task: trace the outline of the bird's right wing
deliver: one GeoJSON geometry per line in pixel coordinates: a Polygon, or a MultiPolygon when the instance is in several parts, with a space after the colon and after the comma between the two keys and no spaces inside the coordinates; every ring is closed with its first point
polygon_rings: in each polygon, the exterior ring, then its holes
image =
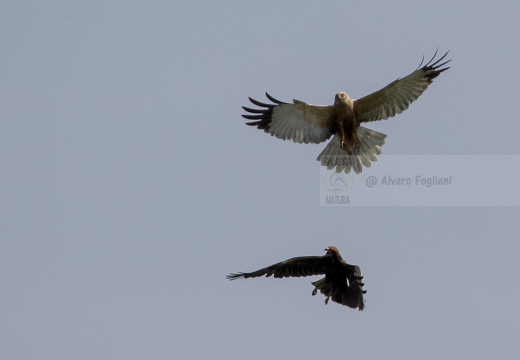
{"type": "Polygon", "coordinates": [[[241,273],[231,274],[226,277],[230,280],[234,280],[240,278],[248,278],[264,276],[269,277],[273,274],[275,278],[290,277],[303,277],[307,276],[325,274],[326,270],[330,267],[330,260],[322,256],[310,256],[308,257],[297,257],[286,260],[250,273],[241,273]]]}
{"type": "Polygon", "coordinates": [[[293,104],[285,103],[274,98],[266,93],[267,98],[275,104],[269,104],[263,103],[252,98],[248,98],[253,104],[262,108],[258,109],[244,107],[242,108],[250,114],[241,115],[248,120],[256,120],[245,124],[252,126],[256,126],[275,137],[285,140],[289,139],[297,143],[320,143],[326,140],[332,135],[333,115],[333,106],[312,105],[298,100],[293,100],[293,104]]]}
{"type": "Polygon", "coordinates": [[[440,63],[449,54],[447,53],[440,58],[434,61],[437,52],[428,63],[403,78],[398,79],[379,90],[354,101],[354,107],[357,117],[358,123],[380,120],[384,120],[399,114],[408,108],[411,103],[419,98],[419,97],[439,74],[450,68],[448,67],[441,68],[451,60],[440,63]]]}
{"type": "Polygon", "coordinates": [[[363,294],[365,294],[367,290],[363,290],[364,283],[362,281],[363,277],[362,277],[360,268],[356,265],[352,265],[352,272],[348,278],[349,284],[348,288],[343,298],[343,304],[348,306],[352,308],[359,308],[359,310],[364,310],[364,301],[363,294]]]}

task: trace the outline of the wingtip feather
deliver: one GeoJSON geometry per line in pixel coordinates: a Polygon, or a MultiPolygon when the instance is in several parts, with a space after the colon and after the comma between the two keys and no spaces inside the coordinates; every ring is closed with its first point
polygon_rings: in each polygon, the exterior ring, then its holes
{"type": "Polygon", "coordinates": [[[227,274],[226,279],[227,279],[231,281],[234,280],[242,278],[244,278],[245,273],[232,273],[228,275],[227,274]]]}

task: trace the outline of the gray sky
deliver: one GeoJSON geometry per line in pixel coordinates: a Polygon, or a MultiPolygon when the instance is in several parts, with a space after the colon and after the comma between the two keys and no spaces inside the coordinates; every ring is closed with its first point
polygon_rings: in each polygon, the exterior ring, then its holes
{"type": "Polygon", "coordinates": [[[423,57],[450,50],[452,68],[440,76],[418,101],[398,117],[366,126],[389,135],[376,167],[388,155],[519,155],[518,76],[520,3],[516,1],[415,1],[379,1],[275,2],[229,1],[224,4],[194,1],[131,2],[9,1],[0,2],[0,240],[0,359],[276,359],[280,358],[435,359],[516,359],[520,351],[519,264],[519,207],[319,207],[319,164],[315,159],[325,145],[301,145],[276,139],[243,124],[241,107],[250,96],[263,100],[265,91],[284,101],[294,98],[317,104],[331,104],[337,91],[346,91],[356,99],[414,70],[423,57]],[[360,265],[366,279],[366,310],[361,313],[311,295],[314,277],[297,279],[257,279],[228,282],[224,276],[230,272],[251,271],[294,256],[321,255],[327,245],[336,245],[348,262],[360,265]]]}

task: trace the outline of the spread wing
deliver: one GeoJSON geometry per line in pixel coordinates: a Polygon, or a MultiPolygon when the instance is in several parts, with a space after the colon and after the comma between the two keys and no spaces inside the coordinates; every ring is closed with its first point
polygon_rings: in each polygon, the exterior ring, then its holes
{"type": "Polygon", "coordinates": [[[266,93],[266,97],[274,104],[266,104],[251,98],[248,99],[261,109],[255,109],[244,107],[242,108],[250,114],[241,115],[245,118],[256,121],[248,122],[247,125],[254,126],[278,138],[285,140],[289,139],[297,143],[319,143],[328,139],[332,135],[333,113],[334,115],[333,106],[329,106],[311,105],[298,100],[293,100],[293,104],[285,103],[278,100],[266,93]]]}
{"type": "Polygon", "coordinates": [[[434,62],[437,51],[430,61],[421,68],[422,62],[418,69],[405,77],[396,80],[380,90],[365,96],[354,101],[354,109],[357,117],[358,123],[387,119],[406,110],[412,102],[416,100],[427,88],[438,75],[450,67],[440,68],[451,60],[439,63],[447,56],[448,52],[439,59],[434,62]]]}
{"type": "Polygon", "coordinates": [[[273,274],[275,278],[292,277],[301,277],[315,275],[324,274],[331,268],[330,259],[320,256],[312,256],[308,257],[297,257],[286,260],[250,273],[241,273],[231,274],[226,277],[230,280],[234,280],[240,278],[248,278],[264,276],[269,277],[273,274]]]}

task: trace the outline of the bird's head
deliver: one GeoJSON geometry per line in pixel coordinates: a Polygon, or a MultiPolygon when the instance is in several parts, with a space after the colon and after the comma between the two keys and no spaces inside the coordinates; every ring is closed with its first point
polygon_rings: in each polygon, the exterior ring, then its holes
{"type": "Polygon", "coordinates": [[[340,256],[339,251],[335,246],[330,246],[323,250],[327,251],[325,256],[338,257],[340,256]]]}
{"type": "Polygon", "coordinates": [[[338,104],[345,103],[350,99],[347,93],[343,92],[340,92],[336,94],[335,99],[335,104],[338,104]]]}

